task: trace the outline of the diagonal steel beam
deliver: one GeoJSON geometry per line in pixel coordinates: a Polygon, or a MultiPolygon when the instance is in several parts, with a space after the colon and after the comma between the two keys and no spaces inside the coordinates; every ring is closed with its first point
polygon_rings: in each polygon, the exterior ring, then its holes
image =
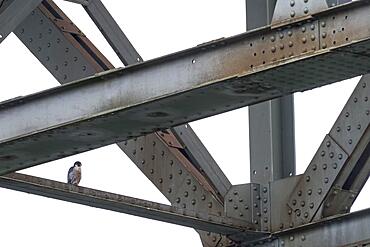
{"type": "MultiPolygon", "coordinates": [[[[122,69],[98,75],[84,80],[4,103],[0,105],[0,126],[4,131],[0,137],[0,150],[2,162],[2,173],[20,169],[58,158],[85,151],[187,122],[256,103],[286,94],[313,88],[357,75],[368,71],[370,60],[366,54],[370,41],[370,31],[364,27],[369,25],[369,20],[366,15],[370,9],[370,3],[360,1],[327,10],[315,17],[319,20],[301,23],[296,27],[288,26],[285,31],[275,30],[271,31],[269,27],[242,35],[205,44],[192,49],[122,69]],[[274,54],[278,50],[270,48],[279,33],[303,40],[302,44],[296,44],[299,54],[288,59],[284,56],[256,67],[250,64],[254,56],[252,45],[266,52],[274,54]],[[23,146],[36,141],[49,149],[44,151],[27,149],[23,146]],[[344,30],[339,34],[331,31],[331,26],[339,26],[339,20],[344,30]],[[61,105],[70,110],[60,116],[61,105]],[[316,52],[307,52],[308,47],[315,45],[316,52]],[[303,75],[297,83],[295,74],[303,75]],[[264,37],[274,37],[271,42],[264,37]],[[13,145],[10,152],[8,144],[13,145]],[[334,13],[338,18],[331,18],[334,13]],[[39,107],[46,104],[48,108],[39,107]],[[336,73],[340,68],[342,73],[336,73]],[[355,26],[352,19],[357,21],[355,26]],[[75,135],[80,137],[77,141],[75,135]]],[[[289,47],[292,41],[283,40],[279,47],[289,47]]],[[[279,48],[280,55],[286,51],[279,48]]]]}
{"type": "MultiPolygon", "coordinates": [[[[7,3],[4,7],[0,14],[0,43],[2,43],[10,33],[14,31],[17,26],[40,4],[43,0],[30,0],[26,1],[22,0],[14,0],[10,2],[12,3],[7,3]]],[[[3,5],[5,0],[1,0],[0,9],[2,4],[3,5]]]]}
{"type": "MultiPolygon", "coordinates": [[[[133,158],[131,147],[135,147],[143,137],[133,139],[126,143],[117,143],[120,147],[169,200],[173,204],[193,210],[209,210],[219,215],[224,211],[222,207],[223,197],[229,183],[225,176],[193,132],[182,132],[176,137],[169,131],[145,136],[150,139],[157,144],[158,152],[166,152],[165,157],[151,149],[145,149],[145,152],[138,152],[133,158]],[[183,176],[176,171],[171,176],[172,185],[168,184],[168,189],[158,183],[161,176],[166,185],[166,178],[171,174],[167,174],[160,168],[168,159],[172,159],[177,169],[183,171],[183,176]],[[157,176],[153,177],[147,169],[143,169],[142,161],[156,155],[156,166],[151,168],[156,171],[157,176]],[[189,148],[192,152],[196,151],[196,155],[191,155],[189,148]],[[190,196],[185,195],[186,190],[190,192],[190,196]],[[187,158],[182,154],[187,153],[187,158]],[[220,184],[218,179],[223,179],[220,184]],[[178,186],[182,183],[186,186],[178,186]],[[184,180],[189,181],[190,185],[184,180]]],[[[17,35],[30,50],[58,80],[63,84],[71,78],[82,78],[106,68],[112,68],[112,64],[104,63],[105,59],[100,59],[104,67],[97,67],[95,62],[92,58],[99,58],[103,56],[93,47],[91,43],[72,22],[52,1],[48,1],[47,8],[40,8],[23,23],[18,29],[17,35]],[[84,37],[85,41],[90,46],[81,46],[79,42],[74,42],[74,37],[84,37]],[[74,63],[72,67],[62,66],[72,59],[81,63],[81,65],[74,63]],[[54,43],[51,49],[47,49],[51,40],[61,40],[60,45],[54,43]],[[33,39],[33,42],[28,42],[29,38],[44,32],[46,34],[33,39]],[[67,28],[63,25],[58,25],[58,22],[67,23],[71,28],[67,28]],[[84,47],[92,47],[89,52],[85,52],[84,47]],[[85,68],[85,70],[74,70],[75,67],[85,68]],[[60,66],[60,70],[54,70],[55,66],[60,66]],[[68,45],[68,53],[64,48],[68,45]],[[57,23],[54,18],[59,19],[57,23]]],[[[204,244],[213,246],[217,243],[222,245],[222,241],[230,242],[231,241],[214,233],[199,232],[204,244]]],[[[136,53],[135,48],[129,53],[136,53]]],[[[129,62],[137,62],[134,58],[129,62]]],[[[111,16],[105,16],[108,20],[111,16]]],[[[133,48],[129,46],[124,49],[133,48]]],[[[125,50],[120,53],[125,54],[125,50]]],[[[190,130],[190,125],[186,128],[190,130]]]]}
{"type": "Polygon", "coordinates": [[[88,4],[84,5],[84,8],[99,29],[125,66],[134,64],[138,62],[142,62],[143,60],[134,47],[113,18],[109,12],[100,0],[90,0],[88,4]]]}
{"type": "Polygon", "coordinates": [[[124,196],[108,192],[77,186],[32,176],[14,173],[0,177],[0,187],[47,197],[89,206],[133,215],[194,228],[224,234],[236,239],[244,239],[255,240],[260,239],[269,235],[268,233],[257,232],[248,230],[252,227],[243,221],[209,214],[206,212],[197,212],[139,199],[124,196]]]}
{"type": "Polygon", "coordinates": [[[370,96],[370,75],[364,75],[360,81],[349,99],[330,132],[325,138],[310,164],[293,191],[289,199],[288,205],[291,213],[292,222],[296,225],[306,224],[312,221],[333,215],[349,212],[350,208],[359,192],[364,185],[370,174],[370,123],[369,104],[368,100],[370,96]]]}

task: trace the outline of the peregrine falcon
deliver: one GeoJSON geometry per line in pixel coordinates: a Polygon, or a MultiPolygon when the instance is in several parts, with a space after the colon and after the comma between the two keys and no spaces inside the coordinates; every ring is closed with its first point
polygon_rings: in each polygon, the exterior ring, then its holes
{"type": "Polygon", "coordinates": [[[77,161],[74,164],[68,171],[67,181],[69,184],[78,185],[81,179],[81,166],[82,166],[81,162],[77,161]]]}

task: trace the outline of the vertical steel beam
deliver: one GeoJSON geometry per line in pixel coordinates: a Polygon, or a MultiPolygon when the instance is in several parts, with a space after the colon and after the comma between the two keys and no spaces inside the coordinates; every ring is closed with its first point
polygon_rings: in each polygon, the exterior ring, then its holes
{"type": "MultiPolygon", "coordinates": [[[[284,97],[249,107],[249,121],[250,143],[251,182],[256,183],[265,184],[274,180],[284,178],[295,174],[295,151],[294,128],[294,102],[293,95],[289,95],[284,97]]],[[[247,26],[247,30],[249,30],[270,24],[273,13],[276,0],[246,0],[247,26]]]]}
{"type": "Polygon", "coordinates": [[[106,8],[100,0],[91,0],[88,4],[83,6],[86,11],[99,29],[120,59],[124,65],[134,64],[138,62],[142,62],[143,60],[129,40],[106,8]]]}
{"type": "MultiPolygon", "coordinates": [[[[13,0],[5,6],[5,10],[1,11],[0,18],[0,43],[5,40],[6,37],[28,16],[43,0],[30,0],[26,1],[22,0],[13,0]]],[[[0,9],[4,2],[5,0],[1,0],[0,5],[0,9]]]]}

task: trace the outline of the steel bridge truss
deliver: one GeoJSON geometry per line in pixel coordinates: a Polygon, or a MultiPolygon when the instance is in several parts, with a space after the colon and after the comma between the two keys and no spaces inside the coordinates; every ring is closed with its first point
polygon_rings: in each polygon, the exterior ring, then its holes
{"type": "Polygon", "coordinates": [[[138,53],[100,0],[68,0],[82,5],[126,67],[117,70],[52,0],[3,0],[0,10],[0,44],[12,31],[62,85],[52,89],[0,103],[0,187],[195,228],[200,235],[204,246],[216,247],[229,246],[364,246],[370,245],[370,209],[349,214],[352,205],[370,175],[369,146],[370,131],[369,124],[370,70],[370,2],[365,0],[354,1],[324,0],[246,0],[248,32],[233,37],[212,41],[171,55],[145,62],[138,53]],[[170,202],[171,206],[21,174],[14,172],[50,161],[98,148],[114,142],[121,149],[170,202]],[[364,75],[303,174],[295,176],[294,109],[293,93],[318,87],[359,75],[364,75]],[[232,185],[187,122],[239,108],[249,106],[250,127],[251,183],[232,185]]]}

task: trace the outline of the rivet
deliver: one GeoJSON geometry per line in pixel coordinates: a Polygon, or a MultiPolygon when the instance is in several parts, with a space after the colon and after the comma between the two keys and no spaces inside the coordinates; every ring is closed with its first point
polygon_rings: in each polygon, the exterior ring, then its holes
{"type": "Polygon", "coordinates": [[[143,160],[142,159],[141,164],[145,164],[145,160],[143,160]]]}
{"type": "Polygon", "coordinates": [[[206,198],[206,196],[204,195],[202,195],[201,200],[203,200],[203,202],[206,198]]]}
{"type": "Polygon", "coordinates": [[[267,193],[267,188],[265,186],[263,189],[264,194],[265,193],[267,193]]]}
{"type": "Polygon", "coordinates": [[[295,240],[294,239],[294,236],[290,236],[289,239],[291,241],[295,240]]]}
{"type": "Polygon", "coordinates": [[[363,83],[362,86],[364,88],[366,88],[366,83],[363,83]]]}
{"type": "Polygon", "coordinates": [[[153,168],[152,170],[151,168],[150,173],[153,174],[154,172],[153,168]]]}
{"type": "Polygon", "coordinates": [[[322,46],[323,49],[327,48],[327,44],[325,43],[323,43],[322,46]]]}
{"type": "Polygon", "coordinates": [[[327,183],[329,182],[329,179],[328,178],[324,178],[324,182],[327,183]]]}
{"type": "Polygon", "coordinates": [[[255,203],[253,204],[256,209],[258,206],[258,205],[259,204],[255,203]]]}
{"type": "Polygon", "coordinates": [[[168,193],[171,193],[172,191],[172,189],[170,187],[168,190],[168,193]]]}
{"type": "Polygon", "coordinates": [[[298,211],[297,209],[296,214],[299,218],[301,214],[300,210],[299,209],[298,211]]]}
{"type": "Polygon", "coordinates": [[[181,168],[178,172],[181,176],[182,172],[182,171],[181,168]]]}
{"type": "Polygon", "coordinates": [[[230,202],[234,201],[233,200],[231,197],[227,200],[230,202]]]}
{"type": "Polygon", "coordinates": [[[246,205],[243,207],[247,210],[250,208],[248,207],[250,206],[246,205]]]}
{"type": "Polygon", "coordinates": [[[163,179],[161,177],[159,180],[159,183],[163,183],[163,179]]]}
{"type": "Polygon", "coordinates": [[[336,129],[337,132],[340,132],[341,130],[340,126],[339,128],[338,126],[336,129]]]}
{"type": "Polygon", "coordinates": [[[264,217],[264,222],[267,223],[268,222],[268,218],[266,217],[264,217]]]}
{"type": "Polygon", "coordinates": [[[338,154],[338,158],[340,161],[343,157],[343,154],[338,154]]]}
{"type": "Polygon", "coordinates": [[[310,28],[312,29],[310,30],[315,30],[315,25],[313,24],[311,24],[310,28]]]}
{"type": "Polygon", "coordinates": [[[184,204],[186,203],[182,204],[182,208],[186,208],[186,204],[184,204]]]}
{"type": "Polygon", "coordinates": [[[243,199],[241,198],[240,197],[239,202],[243,202],[243,199]]]}
{"type": "Polygon", "coordinates": [[[189,194],[186,190],[184,193],[184,197],[188,197],[188,193],[189,194]]]}
{"type": "Polygon", "coordinates": [[[359,123],[357,126],[358,131],[359,130],[361,129],[361,125],[359,123]]]}
{"type": "Polygon", "coordinates": [[[275,36],[271,36],[270,38],[271,42],[274,42],[275,40],[275,36]]]}
{"type": "Polygon", "coordinates": [[[318,194],[321,195],[322,193],[322,189],[320,187],[318,190],[318,194]]]}
{"type": "Polygon", "coordinates": [[[280,46],[279,46],[282,51],[284,48],[284,44],[280,44],[280,46]]]}
{"type": "Polygon", "coordinates": [[[297,193],[298,196],[302,196],[302,191],[300,189],[297,193]]]}
{"type": "Polygon", "coordinates": [[[237,210],[238,208],[238,206],[236,204],[233,206],[234,210],[237,210]]]}
{"type": "Polygon", "coordinates": [[[307,42],[307,38],[305,37],[302,38],[302,43],[306,43],[307,42]]]}
{"type": "Polygon", "coordinates": [[[212,208],[212,202],[209,202],[208,205],[209,208],[212,208]]]}
{"type": "Polygon", "coordinates": [[[288,32],[288,36],[292,36],[293,34],[293,33],[290,29],[288,32]]]}
{"type": "Polygon", "coordinates": [[[307,7],[304,8],[304,12],[306,15],[309,11],[307,7]]]}
{"type": "Polygon", "coordinates": [[[180,203],[181,199],[179,198],[177,198],[176,201],[178,203],[180,203]]]}
{"type": "Polygon", "coordinates": [[[294,17],[295,15],[295,11],[291,11],[290,14],[291,17],[294,17]]]}
{"type": "Polygon", "coordinates": [[[333,158],[334,157],[334,153],[332,152],[330,152],[329,155],[330,158],[333,158]]]}
{"type": "Polygon", "coordinates": [[[325,156],[325,151],[321,151],[321,155],[322,157],[325,156]]]}
{"type": "Polygon", "coordinates": [[[288,211],[289,216],[290,215],[292,214],[292,210],[290,208],[288,211]]]}
{"type": "Polygon", "coordinates": [[[293,46],[293,42],[291,41],[289,41],[288,46],[291,47],[293,46]]]}
{"type": "Polygon", "coordinates": [[[302,235],[301,238],[302,241],[305,241],[306,237],[305,239],[305,235],[302,235]]]}
{"type": "Polygon", "coordinates": [[[191,179],[187,179],[187,183],[186,181],[187,185],[189,185],[191,184],[191,179]]]}
{"type": "Polygon", "coordinates": [[[333,169],[336,169],[338,165],[336,164],[338,163],[333,163],[333,169]]]}
{"type": "Polygon", "coordinates": [[[267,198],[264,198],[263,201],[265,203],[269,202],[268,201],[267,198]]]}
{"type": "Polygon", "coordinates": [[[295,199],[292,201],[292,205],[295,206],[297,202],[295,199]]]}
{"type": "Polygon", "coordinates": [[[312,190],[310,188],[307,193],[309,194],[307,195],[311,195],[312,194],[312,190]]]}
{"type": "Polygon", "coordinates": [[[258,221],[256,220],[254,220],[254,224],[258,224],[258,221]]]}
{"type": "Polygon", "coordinates": [[[325,206],[327,208],[328,208],[332,205],[330,203],[326,203],[325,206]]]}
{"type": "Polygon", "coordinates": [[[309,207],[312,209],[314,207],[314,203],[310,203],[309,207]]]}
{"type": "Polygon", "coordinates": [[[256,197],[257,200],[260,200],[261,198],[258,194],[256,197]]]}
{"type": "Polygon", "coordinates": [[[324,27],[326,26],[326,23],[325,22],[321,22],[321,26],[324,27]]]}
{"type": "Polygon", "coordinates": [[[233,193],[234,195],[238,195],[238,191],[234,191],[233,193]]]}
{"type": "Polygon", "coordinates": [[[358,101],[357,97],[355,97],[354,100],[355,103],[359,102],[358,101]]]}
{"type": "Polygon", "coordinates": [[[192,188],[193,191],[196,191],[197,189],[198,188],[194,185],[192,188]]]}
{"type": "Polygon", "coordinates": [[[351,125],[347,126],[347,131],[350,131],[351,130],[351,126],[349,126],[351,125]]]}
{"type": "Polygon", "coordinates": [[[327,33],[325,32],[322,33],[322,38],[326,38],[327,37],[327,33]]]}
{"type": "Polygon", "coordinates": [[[242,217],[243,215],[243,213],[239,213],[239,216],[242,217]]]}
{"type": "Polygon", "coordinates": [[[303,26],[301,29],[303,33],[304,32],[306,31],[306,27],[303,26]]]}
{"type": "Polygon", "coordinates": [[[271,51],[274,53],[276,51],[276,47],[274,45],[272,48],[271,46],[271,51]]]}
{"type": "Polygon", "coordinates": [[[305,3],[309,2],[307,1],[309,0],[304,0],[305,3]]]}
{"type": "Polygon", "coordinates": [[[154,160],[155,160],[155,155],[152,155],[151,159],[154,160]]]}
{"type": "Polygon", "coordinates": [[[261,213],[259,212],[257,212],[257,216],[260,217],[261,217],[261,213]]]}
{"type": "Polygon", "coordinates": [[[292,8],[295,4],[295,1],[293,0],[290,1],[290,5],[292,8]]]}
{"type": "Polygon", "coordinates": [[[313,166],[313,171],[316,171],[317,169],[317,165],[315,163],[313,166]]]}
{"type": "Polygon", "coordinates": [[[264,208],[263,211],[265,213],[267,213],[268,209],[267,211],[267,208],[264,208]]]}
{"type": "Polygon", "coordinates": [[[293,228],[294,227],[294,223],[292,221],[289,225],[290,228],[293,228]]]}
{"type": "Polygon", "coordinates": [[[281,33],[279,33],[279,38],[282,39],[284,38],[284,35],[281,31],[281,33]]]}
{"type": "Polygon", "coordinates": [[[304,207],[305,205],[305,201],[301,201],[301,207],[304,207]]]}
{"type": "Polygon", "coordinates": [[[195,205],[196,204],[196,200],[194,198],[191,203],[193,204],[191,205],[195,205]]]}
{"type": "Polygon", "coordinates": [[[316,36],[312,34],[310,37],[313,42],[316,38],[316,36]]]}
{"type": "Polygon", "coordinates": [[[169,176],[169,179],[172,179],[173,177],[173,175],[171,173],[169,176]]]}
{"type": "Polygon", "coordinates": [[[308,218],[308,213],[306,211],[304,214],[305,219],[306,218],[308,218]]]}
{"type": "Polygon", "coordinates": [[[306,178],[306,182],[309,182],[310,180],[310,176],[307,176],[306,178]]]}
{"type": "Polygon", "coordinates": [[[326,144],[327,147],[330,147],[331,146],[331,142],[329,141],[327,141],[326,144]]]}

